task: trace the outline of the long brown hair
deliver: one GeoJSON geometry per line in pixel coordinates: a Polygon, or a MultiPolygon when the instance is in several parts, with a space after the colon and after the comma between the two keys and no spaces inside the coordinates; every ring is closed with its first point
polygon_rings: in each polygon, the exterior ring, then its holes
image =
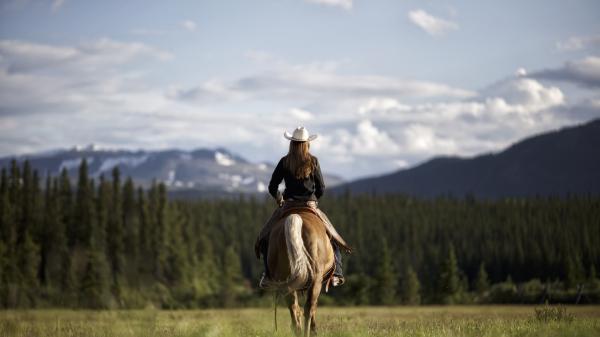
{"type": "Polygon", "coordinates": [[[313,156],[309,152],[310,145],[308,141],[294,141],[290,141],[289,150],[284,162],[286,169],[287,167],[297,179],[301,179],[306,178],[313,172],[315,163],[313,156]]]}

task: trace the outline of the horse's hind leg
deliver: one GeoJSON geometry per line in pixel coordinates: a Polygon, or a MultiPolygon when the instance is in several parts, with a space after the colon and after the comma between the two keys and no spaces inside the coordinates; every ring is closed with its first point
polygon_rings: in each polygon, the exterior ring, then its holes
{"type": "MultiPolygon", "coordinates": [[[[316,327],[316,312],[318,301],[322,286],[322,277],[317,277],[307,292],[307,297],[304,309],[305,323],[305,336],[316,335],[317,332],[316,327]]],[[[322,275],[319,273],[315,275],[322,275]]]]}
{"type": "Polygon", "coordinates": [[[287,302],[291,317],[291,323],[293,332],[298,336],[301,332],[301,315],[302,315],[298,301],[298,295],[297,291],[291,291],[286,297],[287,302]]]}

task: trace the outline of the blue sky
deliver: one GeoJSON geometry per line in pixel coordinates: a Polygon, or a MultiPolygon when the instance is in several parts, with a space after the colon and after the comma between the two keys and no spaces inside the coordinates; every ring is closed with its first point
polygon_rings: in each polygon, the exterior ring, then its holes
{"type": "Polygon", "coordinates": [[[13,0],[0,3],[0,155],[20,154],[93,143],[105,148],[193,148],[223,146],[251,160],[276,162],[287,148],[282,132],[303,125],[320,136],[311,147],[327,172],[351,178],[382,173],[411,166],[436,155],[470,155],[499,150],[523,137],[600,117],[600,3],[596,1],[431,1],[337,0],[141,1],[13,0]]]}

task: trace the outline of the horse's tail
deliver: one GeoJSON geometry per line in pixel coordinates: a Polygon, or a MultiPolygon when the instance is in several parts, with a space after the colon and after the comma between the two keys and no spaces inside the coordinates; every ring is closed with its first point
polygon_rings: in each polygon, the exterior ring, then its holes
{"type": "Polygon", "coordinates": [[[295,288],[299,288],[305,286],[312,277],[313,271],[311,264],[311,258],[304,244],[302,236],[302,228],[303,222],[301,217],[297,214],[291,214],[286,218],[284,228],[287,250],[290,268],[290,275],[288,279],[288,287],[295,288]]]}

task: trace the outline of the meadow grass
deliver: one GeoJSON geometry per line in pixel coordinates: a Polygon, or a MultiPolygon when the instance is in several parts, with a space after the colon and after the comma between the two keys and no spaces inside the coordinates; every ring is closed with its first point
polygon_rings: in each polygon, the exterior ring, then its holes
{"type": "MultiPolygon", "coordinates": [[[[457,336],[494,336],[600,336],[600,306],[566,307],[571,319],[556,319],[542,320],[537,317],[533,306],[422,306],[418,307],[321,307],[318,312],[319,336],[438,336],[442,337],[457,336]]],[[[154,337],[231,336],[266,336],[273,337],[293,335],[289,329],[290,319],[286,308],[279,306],[278,313],[279,330],[274,333],[272,308],[191,310],[168,311],[152,310],[100,311],[70,310],[16,310],[0,311],[0,336],[22,337],[29,336],[67,337],[76,336],[94,337],[141,336],[154,337]]]]}

